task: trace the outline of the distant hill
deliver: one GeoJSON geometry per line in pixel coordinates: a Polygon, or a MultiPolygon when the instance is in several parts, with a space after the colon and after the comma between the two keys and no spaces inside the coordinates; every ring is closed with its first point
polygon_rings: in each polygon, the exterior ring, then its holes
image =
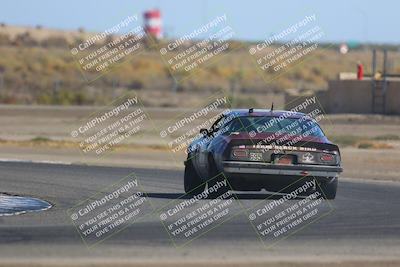
{"type": "MultiPolygon", "coordinates": [[[[48,29],[41,27],[30,27],[12,26],[0,24],[0,103],[53,104],[99,104],[106,103],[115,97],[116,92],[123,93],[133,90],[140,91],[143,95],[150,91],[171,92],[171,88],[175,88],[179,92],[190,92],[194,94],[214,91],[222,88],[229,92],[233,86],[237,94],[253,99],[257,102],[257,94],[268,92],[281,92],[286,89],[293,88],[300,88],[314,90],[326,90],[327,80],[336,78],[339,72],[354,72],[358,61],[363,62],[366,68],[365,72],[370,72],[371,51],[369,47],[364,46],[351,50],[347,55],[341,55],[338,51],[338,45],[323,46],[309,56],[306,61],[296,66],[290,66],[280,75],[276,75],[272,72],[262,72],[255,64],[247,51],[252,44],[241,42],[232,42],[229,51],[223,53],[212,62],[184,79],[171,74],[160,54],[158,46],[146,44],[144,51],[138,55],[130,57],[123,63],[116,66],[112,71],[104,73],[93,81],[89,82],[82,76],[82,71],[70,51],[78,43],[96,34],[87,32],[83,29],[67,31],[48,29]],[[176,85],[173,76],[179,81],[176,85]]],[[[400,72],[400,65],[395,57],[393,52],[392,68],[400,72]]],[[[93,49],[98,49],[102,44],[98,43],[93,49]]],[[[94,77],[96,73],[89,73],[89,78],[94,77]]]]}

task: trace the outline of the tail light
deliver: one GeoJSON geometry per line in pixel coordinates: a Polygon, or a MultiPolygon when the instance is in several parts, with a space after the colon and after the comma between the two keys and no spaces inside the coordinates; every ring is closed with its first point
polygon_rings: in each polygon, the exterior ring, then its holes
{"type": "Polygon", "coordinates": [[[327,154],[325,153],[320,156],[320,160],[323,162],[331,162],[335,160],[335,159],[334,155],[331,154],[327,154]]]}

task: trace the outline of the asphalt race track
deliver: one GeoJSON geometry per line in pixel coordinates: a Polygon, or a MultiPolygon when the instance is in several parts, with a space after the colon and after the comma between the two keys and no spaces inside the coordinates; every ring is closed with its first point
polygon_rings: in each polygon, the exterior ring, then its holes
{"type": "MultiPolygon", "coordinates": [[[[183,195],[183,171],[124,168],[33,163],[2,162],[0,166],[0,192],[5,193],[36,197],[47,201],[54,205],[51,209],[14,216],[0,216],[0,258],[23,257],[125,257],[148,258],[194,257],[224,259],[228,257],[298,257],[313,255],[350,257],[355,255],[369,257],[398,257],[400,244],[400,185],[393,182],[366,182],[359,180],[344,179],[340,181],[337,198],[332,203],[333,211],[326,216],[272,247],[267,250],[260,242],[246,215],[240,213],[226,222],[180,249],[174,247],[169,236],[160,221],[159,214],[151,214],[146,220],[137,222],[100,244],[88,249],[83,243],[66,212],[67,209],[133,172],[138,177],[154,206],[159,207],[183,195]]],[[[242,204],[251,205],[269,196],[264,193],[237,193],[242,204]]]]}

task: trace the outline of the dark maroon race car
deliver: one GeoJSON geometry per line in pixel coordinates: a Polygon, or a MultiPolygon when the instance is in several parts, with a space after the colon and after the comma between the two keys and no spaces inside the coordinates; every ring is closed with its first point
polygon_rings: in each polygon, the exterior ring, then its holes
{"type": "Polygon", "coordinates": [[[340,153],[338,146],[329,141],[315,119],[303,113],[287,111],[279,111],[247,109],[245,110],[233,110],[226,112],[214,123],[210,129],[201,129],[201,137],[192,142],[188,148],[188,157],[185,163],[184,186],[185,192],[194,195],[202,193],[205,189],[222,180],[227,179],[230,187],[225,188],[241,191],[259,191],[263,189],[276,192],[283,191],[302,178],[316,182],[313,191],[318,190],[326,199],[335,199],[339,173],[342,173],[340,153]]]}

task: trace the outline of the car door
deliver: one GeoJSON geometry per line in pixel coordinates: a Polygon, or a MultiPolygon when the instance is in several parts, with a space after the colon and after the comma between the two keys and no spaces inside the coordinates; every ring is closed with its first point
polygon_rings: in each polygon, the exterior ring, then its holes
{"type": "Polygon", "coordinates": [[[196,158],[195,163],[195,167],[198,174],[205,180],[208,178],[209,168],[208,163],[208,159],[210,151],[210,144],[214,138],[214,135],[216,132],[219,124],[223,123],[224,116],[221,116],[221,117],[217,119],[208,131],[208,134],[199,139],[199,142],[197,142],[196,158]]]}

